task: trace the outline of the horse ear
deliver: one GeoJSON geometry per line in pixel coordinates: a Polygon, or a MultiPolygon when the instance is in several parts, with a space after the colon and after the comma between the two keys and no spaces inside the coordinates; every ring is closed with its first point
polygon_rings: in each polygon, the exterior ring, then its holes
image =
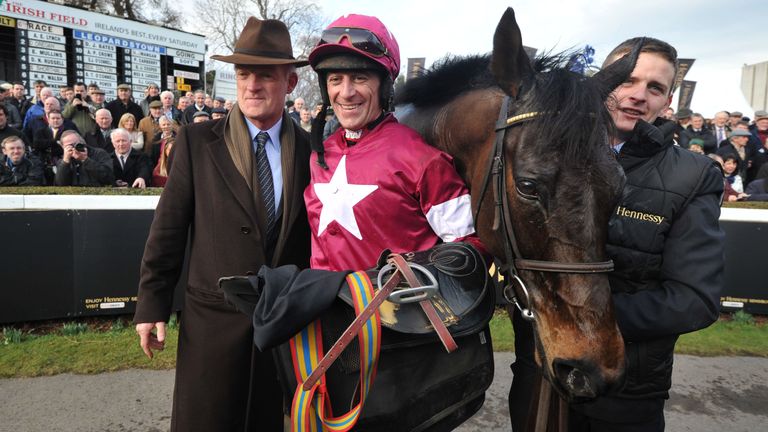
{"type": "Polygon", "coordinates": [[[523,49],[521,33],[516,21],[513,8],[507,8],[499,22],[494,35],[494,44],[491,62],[491,70],[498,85],[511,97],[517,97],[520,85],[524,77],[533,75],[533,70],[528,56],[523,49]]]}
{"type": "Polygon", "coordinates": [[[635,67],[639,54],[646,39],[640,38],[633,48],[631,52],[623,57],[607,66],[595,74],[592,78],[600,83],[602,100],[606,100],[613,90],[628,79],[635,67]]]}

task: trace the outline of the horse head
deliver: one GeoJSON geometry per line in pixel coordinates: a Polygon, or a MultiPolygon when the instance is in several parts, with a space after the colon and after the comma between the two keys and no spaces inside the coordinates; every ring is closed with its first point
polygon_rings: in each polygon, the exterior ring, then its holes
{"type": "Polygon", "coordinates": [[[590,78],[567,71],[565,57],[543,57],[533,65],[523,49],[520,31],[511,8],[507,10],[496,29],[492,56],[449,57],[419,78],[410,80],[398,92],[396,113],[400,121],[416,129],[426,141],[452,155],[458,170],[471,190],[477,233],[493,255],[515,274],[507,279],[509,297],[515,296],[532,314],[538,360],[545,375],[559,392],[570,399],[600,395],[621,380],[624,368],[624,346],[614,315],[606,270],[610,268],[605,249],[609,218],[621,193],[625,179],[607,140],[613,132],[613,124],[605,103],[613,89],[628,77],[638,53],[628,56],[590,78]]]}
{"type": "Polygon", "coordinates": [[[624,179],[623,174],[609,146],[608,139],[612,132],[612,122],[604,101],[613,89],[626,79],[635,65],[631,55],[592,78],[580,76],[562,67],[534,67],[523,49],[520,31],[511,8],[505,12],[496,30],[491,65],[493,76],[509,102],[498,119],[507,121],[497,125],[503,160],[503,215],[494,215],[493,202],[477,203],[481,208],[476,223],[479,235],[497,257],[503,259],[512,272],[507,290],[525,307],[535,331],[537,359],[546,377],[568,398],[594,397],[620,381],[624,368],[624,344],[614,316],[608,279],[605,248],[609,218],[621,193],[624,179]]]}

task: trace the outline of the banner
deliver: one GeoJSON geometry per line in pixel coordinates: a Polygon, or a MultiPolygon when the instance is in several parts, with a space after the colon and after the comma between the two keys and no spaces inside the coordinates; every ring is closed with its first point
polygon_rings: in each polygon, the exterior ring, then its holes
{"type": "Polygon", "coordinates": [[[425,58],[408,58],[406,80],[413,78],[416,78],[424,74],[425,64],[425,58]]]}
{"type": "Polygon", "coordinates": [[[678,70],[673,86],[673,92],[678,88],[679,88],[685,77],[692,66],[695,60],[696,59],[678,59],[679,66],[678,70]]]}
{"type": "Polygon", "coordinates": [[[678,102],[678,107],[677,111],[680,111],[682,109],[690,109],[692,99],[696,84],[696,81],[689,81],[683,80],[680,88],[680,92],[678,102]]]}

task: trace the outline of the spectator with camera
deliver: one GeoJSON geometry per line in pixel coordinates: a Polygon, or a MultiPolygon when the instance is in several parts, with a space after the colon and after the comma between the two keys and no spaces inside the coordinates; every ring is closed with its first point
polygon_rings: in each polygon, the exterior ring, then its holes
{"type": "Polygon", "coordinates": [[[63,133],[59,142],[63,155],[56,165],[54,184],[58,186],[88,186],[95,187],[112,185],[114,181],[114,176],[111,157],[104,150],[86,145],[84,140],[77,131],[69,130],[63,133]]]}
{"type": "Polygon", "coordinates": [[[115,150],[110,156],[112,160],[112,166],[115,179],[114,185],[118,187],[146,188],[150,183],[152,175],[152,165],[148,155],[143,151],[132,148],[131,143],[131,138],[129,132],[121,128],[111,131],[111,140],[115,150]]]}
{"type": "Polygon", "coordinates": [[[96,123],[93,115],[90,109],[90,104],[85,100],[86,96],[86,87],[84,83],[77,83],[74,87],[74,95],[72,100],[66,104],[62,112],[64,118],[69,119],[75,124],[81,133],[86,134],[93,132],[96,128],[96,123]]]}
{"type": "Polygon", "coordinates": [[[42,163],[36,158],[31,156],[27,157],[25,144],[20,136],[9,136],[0,143],[3,155],[0,159],[0,186],[35,186],[44,184],[44,172],[42,163]]]}

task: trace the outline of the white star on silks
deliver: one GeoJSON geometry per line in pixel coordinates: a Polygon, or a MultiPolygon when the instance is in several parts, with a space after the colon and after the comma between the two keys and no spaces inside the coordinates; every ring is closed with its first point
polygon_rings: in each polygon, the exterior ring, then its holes
{"type": "Polygon", "coordinates": [[[346,167],[346,154],[341,159],[329,183],[314,183],[314,191],[323,205],[320,216],[318,232],[318,236],[322,234],[330,223],[334,220],[360,240],[363,240],[352,208],[359,202],[377,189],[378,185],[367,185],[349,184],[347,180],[346,167]]]}

